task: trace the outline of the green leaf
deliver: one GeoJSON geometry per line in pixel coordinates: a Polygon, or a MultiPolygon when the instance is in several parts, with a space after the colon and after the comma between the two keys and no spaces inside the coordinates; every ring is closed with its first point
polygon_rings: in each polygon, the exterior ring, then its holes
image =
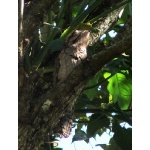
{"type": "Polygon", "coordinates": [[[60,39],[55,39],[57,40],[53,40],[53,41],[49,43],[48,48],[50,49],[51,53],[53,52],[62,50],[64,48],[65,44],[64,40],[60,39]]]}
{"type": "Polygon", "coordinates": [[[82,126],[83,128],[84,123],[78,123],[77,125],[77,129],[80,130],[81,130],[82,126]]]}
{"type": "Polygon", "coordinates": [[[100,0],[95,0],[88,8],[88,9],[84,11],[78,16],[77,16],[70,26],[65,30],[64,31],[61,35],[61,38],[64,39],[73,31],[78,28],[79,24],[82,23],[83,23],[83,21],[87,18],[88,14],[92,12],[101,2],[100,0]]]}
{"type": "Polygon", "coordinates": [[[74,18],[77,16],[78,12],[80,6],[74,6],[72,12],[73,19],[74,18]]]}
{"type": "Polygon", "coordinates": [[[132,13],[132,2],[131,2],[127,4],[124,9],[121,17],[118,21],[117,24],[119,25],[120,24],[124,24],[128,19],[130,15],[131,17],[132,13]]]}
{"type": "Polygon", "coordinates": [[[63,148],[54,148],[54,150],[63,150],[63,148]]]}
{"type": "Polygon", "coordinates": [[[112,73],[106,72],[104,74],[104,78],[108,78],[111,74],[112,73]]]}
{"type": "Polygon", "coordinates": [[[124,110],[128,109],[130,102],[131,104],[132,92],[132,84],[131,79],[126,79],[125,75],[124,75],[120,73],[117,73],[107,81],[109,81],[109,83],[107,87],[108,90],[112,96],[112,99],[114,103],[118,102],[119,105],[122,110],[124,110]]]}
{"type": "Polygon", "coordinates": [[[120,58],[114,58],[113,60],[108,63],[107,64],[104,68],[104,70],[113,74],[117,73],[120,69],[119,67],[120,63],[120,58]]]}
{"type": "Polygon", "coordinates": [[[118,116],[118,114],[112,117],[115,119],[119,121],[121,121],[126,122],[132,126],[132,120],[131,120],[129,115],[122,113],[124,114],[119,114],[118,116]]]}
{"type": "Polygon", "coordinates": [[[50,42],[47,42],[46,45],[42,48],[42,52],[41,50],[39,54],[33,61],[33,65],[37,67],[38,68],[49,51],[49,53],[52,53],[53,52],[62,50],[64,47],[65,43],[63,39],[57,39],[50,42]]]}
{"type": "Polygon", "coordinates": [[[89,3],[90,0],[84,0],[78,5],[77,16],[79,16],[84,10],[85,12],[85,7],[90,4],[89,3]]]}
{"type": "MultiPolygon", "coordinates": [[[[96,87],[85,91],[84,94],[86,94],[89,99],[92,100],[95,95],[97,94],[98,90],[98,86],[96,86],[96,87]]],[[[93,85],[97,83],[96,80],[97,79],[93,79],[89,81],[87,85],[90,85],[88,86],[93,85]]]]}
{"type": "Polygon", "coordinates": [[[78,29],[79,30],[86,30],[97,33],[100,31],[96,28],[93,28],[90,23],[80,23],[78,29]]]}
{"type": "Polygon", "coordinates": [[[75,135],[73,137],[72,142],[76,141],[85,140],[87,139],[87,135],[84,131],[77,129],[75,131],[75,135]]]}
{"type": "Polygon", "coordinates": [[[85,106],[88,100],[89,101],[90,101],[87,96],[88,95],[82,94],[77,100],[75,104],[75,109],[79,109],[85,106]]]}
{"type": "Polygon", "coordinates": [[[86,115],[86,113],[78,113],[74,116],[76,116],[76,118],[80,119],[78,120],[79,122],[82,121],[84,122],[89,120],[89,119],[86,115]]]}
{"type": "Polygon", "coordinates": [[[132,150],[132,130],[131,128],[125,129],[123,126],[122,128],[116,120],[113,124],[113,130],[114,134],[113,138],[118,146],[122,149],[120,150],[132,150]]]}
{"type": "Polygon", "coordinates": [[[113,138],[111,138],[109,143],[110,143],[108,150],[121,150],[119,146],[118,146],[113,138]]]}
{"type": "MultiPolygon", "coordinates": [[[[97,94],[98,90],[98,86],[95,87],[84,91],[83,94],[85,94],[91,101],[96,94],[97,94]]],[[[85,88],[88,87],[92,86],[98,83],[99,79],[100,75],[101,77],[102,72],[100,70],[95,76],[95,77],[88,82],[85,87],[85,88]]]]}
{"type": "Polygon", "coordinates": [[[101,114],[97,113],[98,114],[93,114],[91,117],[89,124],[88,122],[87,131],[87,136],[89,137],[93,137],[98,131],[104,127],[108,127],[110,123],[110,120],[106,117],[102,117],[101,114]]]}

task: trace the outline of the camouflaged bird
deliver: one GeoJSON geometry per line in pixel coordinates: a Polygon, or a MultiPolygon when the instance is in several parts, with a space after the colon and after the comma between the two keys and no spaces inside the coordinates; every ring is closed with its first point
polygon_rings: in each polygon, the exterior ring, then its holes
{"type": "Polygon", "coordinates": [[[56,62],[54,76],[54,85],[55,85],[60,82],[64,81],[68,75],[73,69],[76,66],[84,59],[87,57],[87,47],[89,42],[89,38],[90,32],[86,30],[76,30],[68,37],[66,41],[66,45],[64,49],[60,53],[56,62]]]}

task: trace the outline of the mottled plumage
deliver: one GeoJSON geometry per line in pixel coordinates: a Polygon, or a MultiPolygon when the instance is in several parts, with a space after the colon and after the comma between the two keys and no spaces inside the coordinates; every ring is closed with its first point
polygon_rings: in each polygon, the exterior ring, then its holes
{"type": "Polygon", "coordinates": [[[57,84],[58,82],[62,82],[68,75],[73,69],[76,66],[81,62],[81,60],[85,59],[87,56],[87,48],[89,41],[89,35],[90,35],[89,31],[85,30],[83,31],[76,30],[70,35],[66,41],[66,47],[62,50],[57,59],[55,69],[56,69],[54,73],[54,84],[57,84]]]}

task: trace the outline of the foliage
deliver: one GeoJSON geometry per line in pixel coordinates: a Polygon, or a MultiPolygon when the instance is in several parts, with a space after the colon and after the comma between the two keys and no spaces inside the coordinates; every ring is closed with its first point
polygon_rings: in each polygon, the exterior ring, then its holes
{"type": "MultiPolygon", "coordinates": [[[[65,46],[65,41],[69,34],[77,29],[84,30],[88,30],[92,33],[97,34],[100,29],[96,25],[100,20],[104,18],[110,13],[119,8],[123,8],[123,12],[120,18],[103,33],[107,36],[88,47],[88,57],[98,53],[103,49],[113,45],[115,42],[115,38],[110,36],[109,32],[113,30],[118,34],[123,29],[124,25],[132,15],[132,8],[131,1],[115,0],[110,1],[108,0],[92,0],[94,1],[86,0],[81,1],[75,0],[72,1],[68,0],[56,0],[51,7],[46,13],[43,21],[44,23],[38,27],[38,31],[35,32],[32,40],[26,45],[23,63],[24,69],[27,74],[31,75],[35,73],[39,74],[39,78],[36,81],[36,88],[33,95],[34,99],[39,96],[45,93],[52,88],[52,82],[55,60],[58,54],[65,46]],[[106,8],[104,9],[100,9],[98,8],[106,8]]],[[[132,126],[132,121],[131,117],[132,113],[132,64],[132,54],[127,52],[126,52],[106,63],[104,67],[100,70],[86,83],[75,104],[75,118],[74,122],[77,126],[76,132],[72,142],[80,140],[84,140],[88,143],[89,138],[93,137],[97,134],[101,136],[107,127],[114,133],[114,135],[110,142],[110,146],[103,148],[111,150],[115,147],[122,150],[130,150],[132,146],[132,141],[131,137],[132,133],[132,129],[126,129],[120,126],[120,123],[127,122],[132,126]],[[82,131],[81,129],[83,125],[87,125],[87,132],[82,131]],[[89,117],[85,116],[89,112],[93,114],[89,117]],[[112,128],[109,126],[112,122],[112,128]],[[115,116],[111,114],[115,112],[115,116]]]]}

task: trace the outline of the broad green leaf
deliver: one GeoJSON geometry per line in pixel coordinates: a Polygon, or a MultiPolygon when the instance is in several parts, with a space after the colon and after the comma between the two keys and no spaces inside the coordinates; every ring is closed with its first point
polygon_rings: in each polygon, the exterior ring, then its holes
{"type": "Polygon", "coordinates": [[[80,130],[81,130],[82,126],[83,128],[84,123],[78,123],[77,125],[77,129],[80,130]]]}
{"type": "Polygon", "coordinates": [[[108,78],[111,74],[112,73],[106,72],[104,74],[104,78],[108,78]]]}
{"type": "Polygon", "coordinates": [[[100,129],[104,127],[108,127],[110,123],[110,120],[109,119],[105,117],[101,117],[101,114],[96,113],[98,114],[93,114],[91,117],[89,124],[88,122],[87,131],[87,135],[88,137],[92,137],[95,136],[95,135],[100,129]]]}
{"type": "Polygon", "coordinates": [[[132,84],[131,79],[126,79],[125,75],[124,75],[120,73],[117,73],[107,81],[109,81],[108,87],[107,88],[111,95],[112,95],[112,99],[114,103],[118,102],[119,105],[122,110],[128,109],[130,102],[131,104],[132,94],[132,84]]]}
{"type": "Polygon", "coordinates": [[[75,104],[75,109],[79,109],[85,106],[86,105],[88,101],[90,101],[86,95],[84,94],[82,94],[77,100],[77,102],[75,104]]]}
{"type": "Polygon", "coordinates": [[[87,139],[87,135],[84,131],[77,129],[75,131],[75,135],[73,137],[72,142],[82,140],[86,140],[87,139]]]}
{"type": "MultiPolygon", "coordinates": [[[[112,73],[112,75],[116,73],[119,73],[120,72],[127,75],[127,76],[131,76],[131,73],[129,73],[131,69],[130,69],[132,66],[132,61],[131,56],[127,56],[125,53],[123,54],[117,58],[115,58],[111,61],[108,63],[107,64],[103,69],[104,71],[112,73]]],[[[104,77],[106,78],[105,75],[104,77]]]]}
{"type": "MultiPolygon", "coordinates": [[[[91,101],[96,94],[97,94],[98,90],[98,86],[95,87],[84,91],[83,94],[87,95],[87,96],[91,101]]],[[[85,88],[88,87],[90,87],[97,84],[99,80],[100,75],[101,77],[102,72],[100,71],[95,75],[96,76],[87,83],[85,88]]]]}
{"type": "Polygon", "coordinates": [[[119,65],[118,61],[119,59],[118,58],[114,58],[111,62],[107,63],[108,64],[104,67],[104,71],[110,72],[110,73],[114,74],[118,72],[119,70],[119,65]]]}
{"type": "Polygon", "coordinates": [[[127,4],[124,9],[121,17],[118,21],[117,24],[119,25],[120,24],[124,24],[128,19],[130,15],[131,17],[132,13],[132,7],[131,3],[133,2],[131,2],[127,4]]]}
{"type": "Polygon", "coordinates": [[[38,55],[38,57],[36,57],[33,61],[33,65],[37,66],[37,69],[39,67],[43,59],[44,59],[48,52],[51,53],[57,51],[59,51],[63,49],[65,45],[65,43],[63,39],[55,39],[55,40],[48,42],[47,43],[42,49],[38,55]]]}
{"type": "Polygon", "coordinates": [[[64,40],[60,39],[55,39],[57,40],[52,40],[54,41],[50,42],[48,48],[50,49],[51,53],[55,51],[59,51],[63,49],[65,44],[64,40]]]}
{"type": "Polygon", "coordinates": [[[113,138],[111,138],[109,144],[110,144],[108,150],[121,150],[119,146],[118,146],[113,138]]]}
{"type": "MultiPolygon", "coordinates": [[[[95,95],[97,94],[98,90],[98,86],[94,87],[94,88],[84,91],[84,95],[85,93],[89,99],[92,100],[95,95]]],[[[87,87],[93,85],[97,83],[97,81],[95,77],[94,79],[90,80],[87,85],[87,87]]]]}
{"type": "Polygon", "coordinates": [[[131,128],[125,129],[125,128],[120,126],[118,122],[115,121],[113,124],[113,130],[114,134],[113,138],[118,146],[122,149],[120,150],[132,150],[132,130],[131,128]]]}
{"type": "Polygon", "coordinates": [[[132,121],[129,116],[130,115],[124,114],[126,115],[121,114],[113,116],[113,118],[119,121],[121,121],[126,122],[132,126],[132,121]]]}

